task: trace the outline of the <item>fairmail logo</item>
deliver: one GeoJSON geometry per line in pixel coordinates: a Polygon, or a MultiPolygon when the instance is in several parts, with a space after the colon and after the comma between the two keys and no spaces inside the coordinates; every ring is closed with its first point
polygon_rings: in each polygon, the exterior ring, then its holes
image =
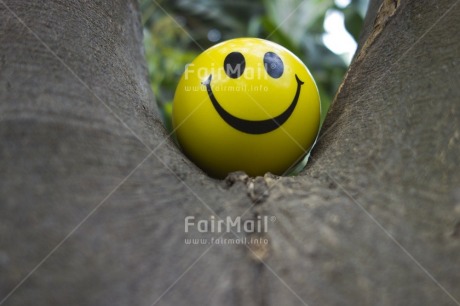
{"type": "Polygon", "coordinates": [[[276,220],[275,216],[259,216],[255,219],[242,220],[242,217],[231,218],[229,215],[225,218],[217,218],[211,215],[209,219],[202,219],[198,220],[193,216],[187,216],[184,220],[184,226],[186,234],[191,230],[194,229],[201,233],[228,233],[232,232],[241,233],[267,233],[268,229],[268,224],[276,220]]]}

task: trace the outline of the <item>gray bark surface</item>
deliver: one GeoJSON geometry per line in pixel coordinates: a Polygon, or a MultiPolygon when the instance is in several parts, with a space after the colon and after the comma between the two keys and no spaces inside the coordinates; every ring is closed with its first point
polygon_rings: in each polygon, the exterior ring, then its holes
{"type": "MultiPolygon", "coordinates": [[[[460,89],[459,34],[460,6],[457,0],[388,0],[371,2],[359,49],[330,110],[306,171],[295,177],[264,176],[253,179],[237,173],[222,181],[211,179],[190,163],[168,138],[160,121],[146,76],[138,4],[134,1],[12,1],[0,0],[0,305],[15,305],[460,305],[460,294],[460,89]],[[256,220],[260,216],[275,216],[266,233],[245,234],[249,238],[268,238],[268,245],[186,245],[185,238],[217,238],[219,233],[184,232],[184,218],[209,219],[215,213],[216,219],[241,216],[245,220],[256,220]]],[[[223,238],[236,238],[231,232],[223,238]]]]}

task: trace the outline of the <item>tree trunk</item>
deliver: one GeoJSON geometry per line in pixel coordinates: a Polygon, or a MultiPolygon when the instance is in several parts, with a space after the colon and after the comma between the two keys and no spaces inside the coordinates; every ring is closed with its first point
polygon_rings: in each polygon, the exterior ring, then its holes
{"type": "Polygon", "coordinates": [[[221,181],[209,178],[185,158],[167,136],[157,114],[149,86],[141,46],[142,36],[138,7],[134,0],[72,1],[34,1],[0,0],[0,305],[20,305],[460,305],[460,154],[460,87],[459,38],[460,5],[458,0],[376,0],[370,4],[358,51],[331,108],[307,169],[297,177],[259,177],[251,180],[240,173],[221,181]],[[196,225],[185,232],[185,217],[208,221],[242,216],[243,221],[268,219],[266,229],[250,233],[200,232],[196,225]],[[187,238],[219,238],[267,239],[250,245],[185,244],[187,238]]]}

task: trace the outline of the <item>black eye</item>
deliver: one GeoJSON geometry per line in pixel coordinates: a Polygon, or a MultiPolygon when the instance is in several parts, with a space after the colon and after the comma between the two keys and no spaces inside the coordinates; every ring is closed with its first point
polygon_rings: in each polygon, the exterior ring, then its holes
{"type": "Polygon", "coordinates": [[[284,66],[282,61],[280,57],[276,54],[272,52],[268,52],[266,53],[265,53],[263,61],[264,61],[264,65],[265,69],[270,76],[274,78],[280,78],[284,71],[284,66]]]}
{"type": "Polygon", "coordinates": [[[224,67],[225,73],[231,78],[235,78],[233,79],[240,77],[243,73],[245,69],[245,59],[243,55],[239,52],[233,52],[229,54],[225,57],[224,63],[224,67]]]}

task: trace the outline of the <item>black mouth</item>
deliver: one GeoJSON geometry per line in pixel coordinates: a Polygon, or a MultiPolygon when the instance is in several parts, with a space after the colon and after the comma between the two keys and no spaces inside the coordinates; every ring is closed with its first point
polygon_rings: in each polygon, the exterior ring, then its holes
{"type": "Polygon", "coordinates": [[[223,120],[232,127],[242,132],[250,134],[261,134],[271,132],[279,127],[287,121],[293,112],[297,104],[300,93],[301,87],[304,83],[295,75],[297,83],[297,87],[295,95],[289,107],[282,113],[274,118],[263,120],[248,120],[239,118],[234,116],[228,112],[219,104],[212,91],[211,86],[212,74],[202,84],[206,86],[208,95],[215,109],[223,120]]]}

